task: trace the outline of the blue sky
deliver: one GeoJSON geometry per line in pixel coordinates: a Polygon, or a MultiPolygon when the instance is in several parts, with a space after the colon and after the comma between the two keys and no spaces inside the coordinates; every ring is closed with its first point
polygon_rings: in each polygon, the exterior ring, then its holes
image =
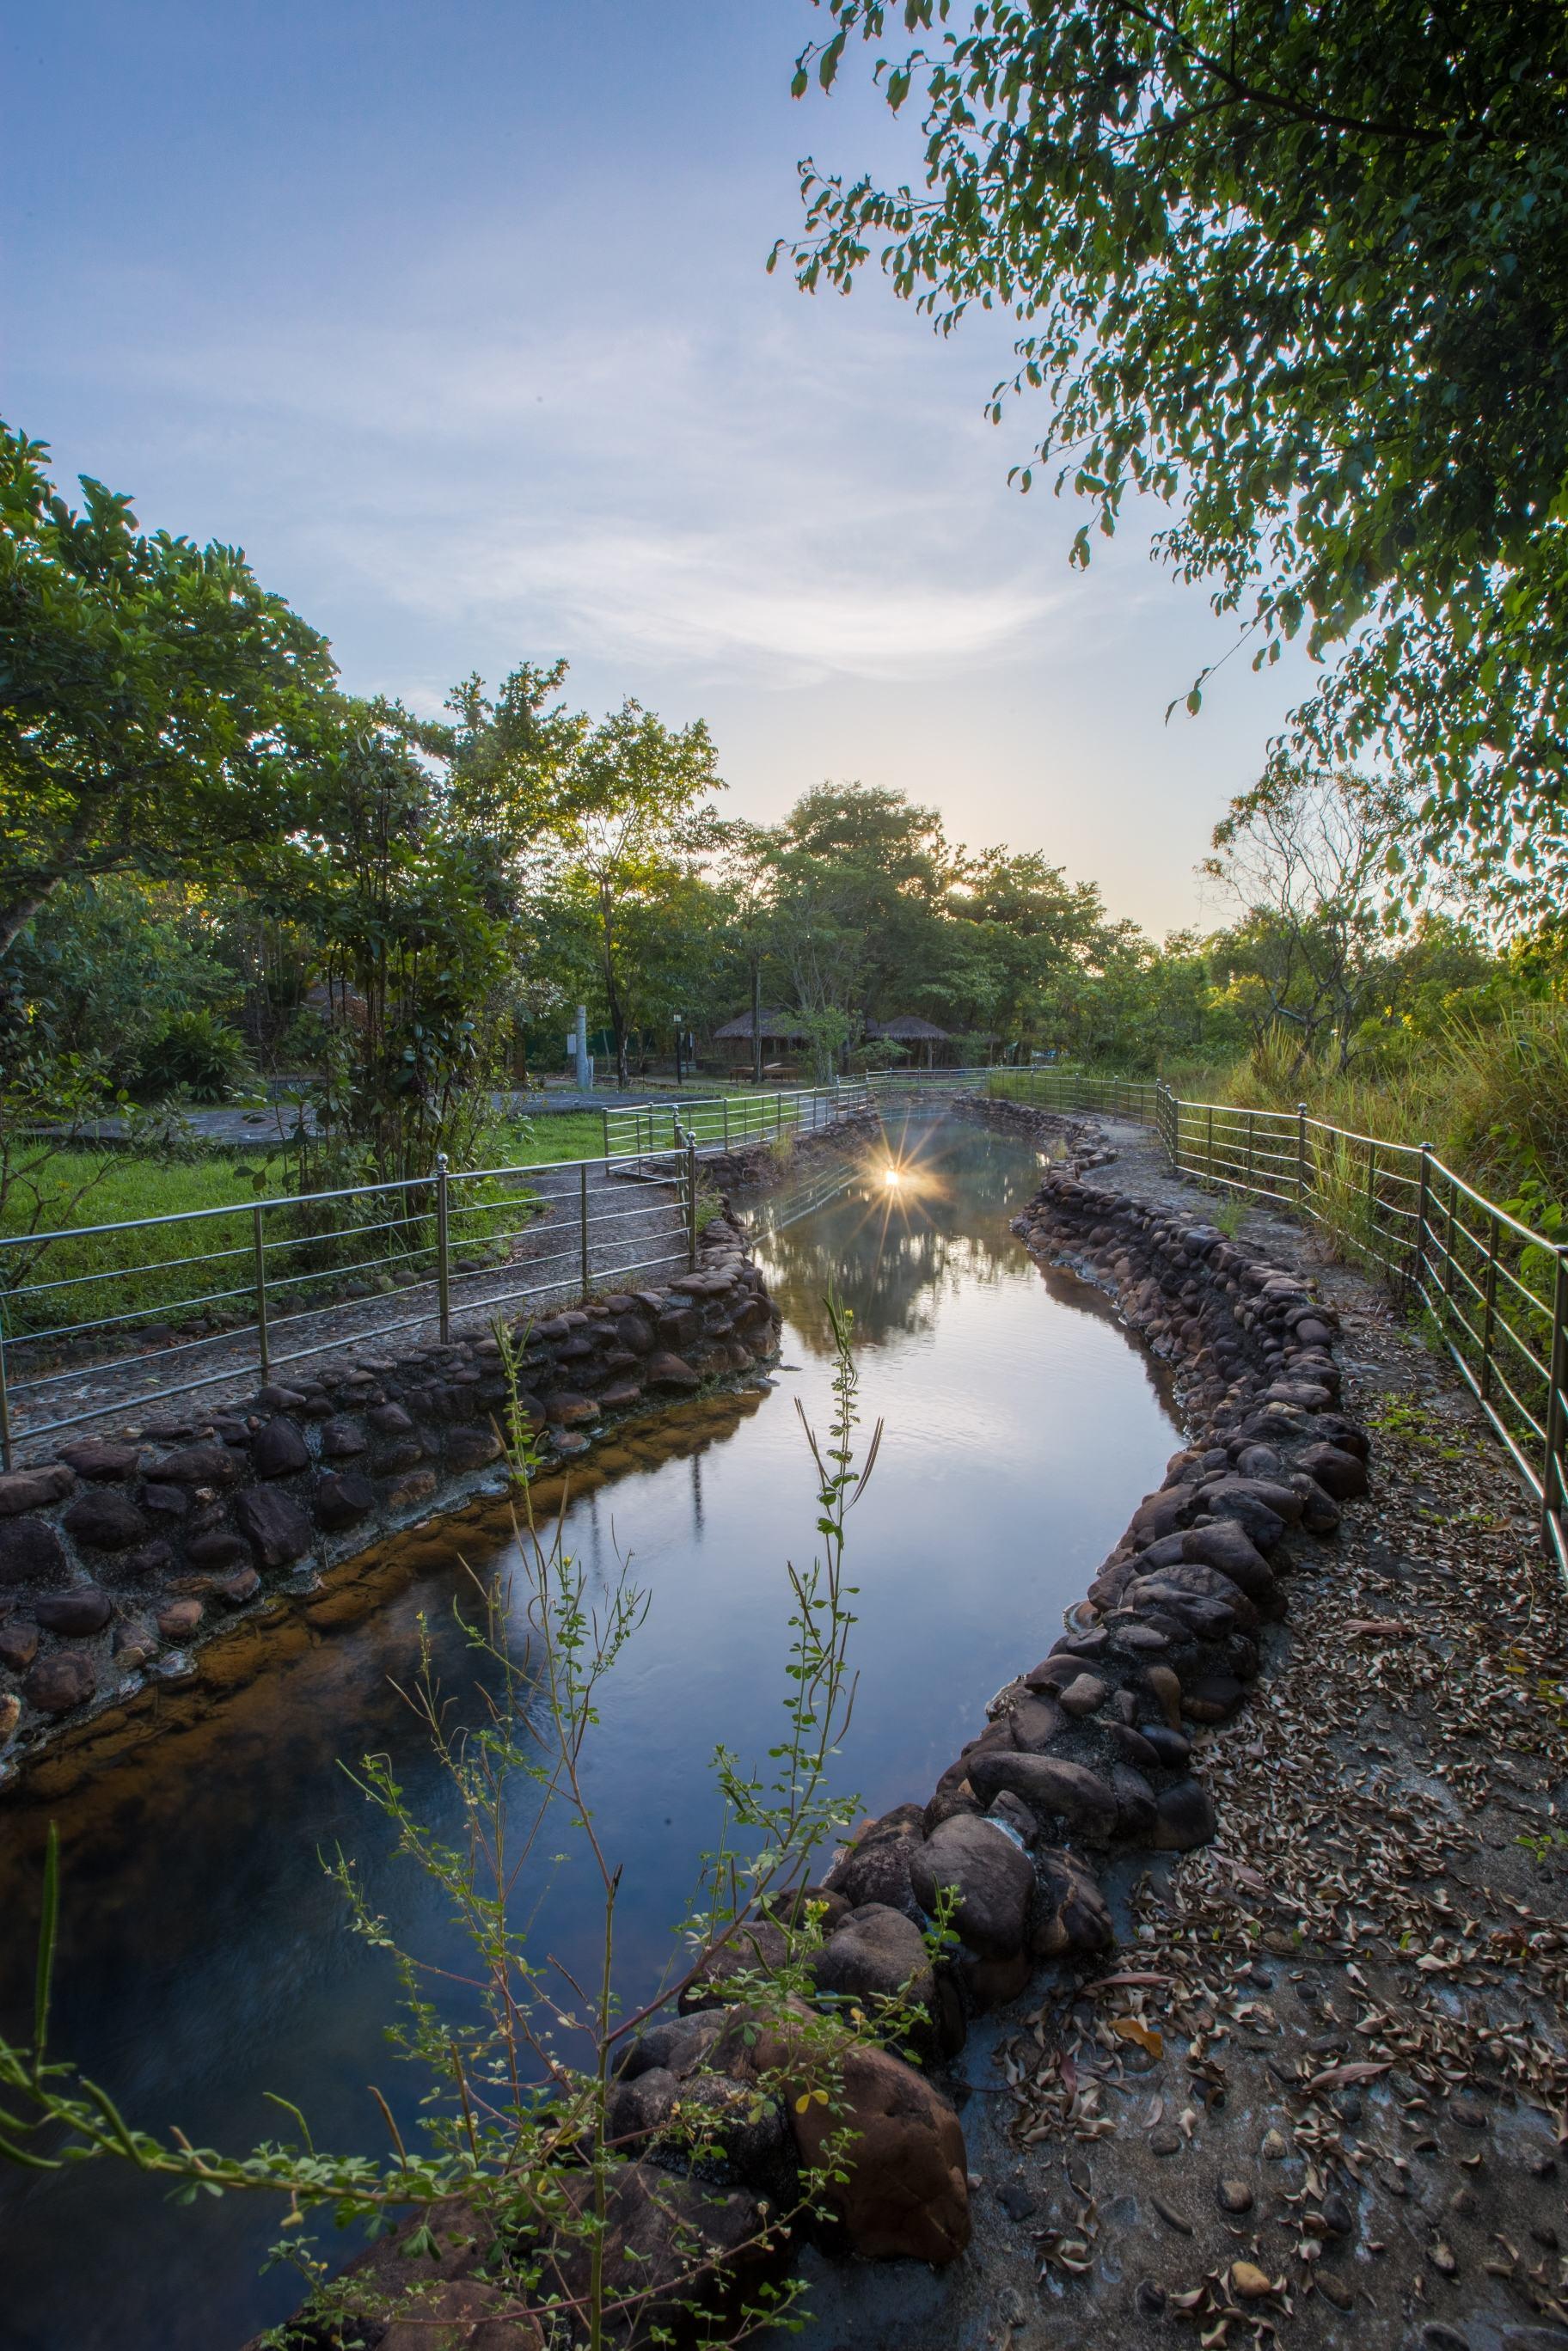
{"type": "Polygon", "coordinates": [[[940,806],[957,839],[1034,848],[1103,885],[1110,906],[1161,930],[1200,912],[1192,867],[1227,797],[1250,781],[1303,667],[1256,678],[1234,660],[1194,721],[1164,708],[1230,640],[1203,601],[1151,568],[1137,519],[1082,577],[1066,567],[1074,508],[1008,489],[1007,469],[1030,448],[1026,407],[991,427],[980,412],[1010,348],[1005,326],[984,319],[946,343],[871,278],[849,299],[803,297],[763,261],[799,217],[796,158],[901,173],[915,163],[915,126],[892,122],[857,67],[830,99],[789,100],[792,58],[818,19],[806,0],[56,0],[10,4],[4,155],[0,408],[53,447],[62,475],[89,471],[134,494],[142,521],[244,544],[261,575],[332,638],[347,684],[434,707],[458,675],[566,653],[580,701],[599,709],[632,693],[670,719],[709,718],[737,812],[768,820],[825,776],[899,786],[940,806]]]}

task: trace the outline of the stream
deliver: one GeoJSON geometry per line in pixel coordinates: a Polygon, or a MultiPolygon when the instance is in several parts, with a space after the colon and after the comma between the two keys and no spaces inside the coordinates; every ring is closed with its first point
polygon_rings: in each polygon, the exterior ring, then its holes
{"type": "MultiPolygon", "coordinates": [[[[617,1952],[628,2000],[657,1983],[719,1811],[709,1761],[717,1742],[759,1759],[781,1721],[788,1614],[785,1559],[811,1557],[816,1496],[795,1400],[821,1431],[829,1424],[832,1355],[823,1295],[831,1284],[854,1312],[865,1438],[879,1416],[887,1426],[874,1476],[849,1524],[858,1694],[841,1770],[867,1812],[927,1795],[998,1687],[1041,1656],[1178,1439],[1162,1374],[1090,1288],[1035,1266],[1007,1227],[1039,1183],[1040,1155],[1022,1142],[956,1121],[919,1117],[854,1171],[811,1169],[757,1207],[758,1256],[786,1319],[775,1384],[678,1408],[596,1447],[567,1503],[563,1538],[603,1596],[626,1562],[649,1611],[604,1692],[586,1773],[605,1849],[625,1864],[617,1952]]],[[[486,1505],[398,1545],[373,1608],[296,1640],[278,1664],[54,1804],[63,1848],[63,1913],[51,2045],[106,2086],[132,2122],[235,2151],[292,2130],[266,2091],[301,2105],[319,2145],[374,2153],[386,2146],[371,2082],[412,2135],[421,2082],[384,2037],[397,1995],[390,1959],[351,1932],[320,1856],[340,1847],[355,1857],[367,1900],[421,1954],[460,1966],[463,1949],[438,1900],[342,1768],[371,1750],[390,1755],[413,1809],[454,1832],[457,1811],[418,1724],[391,1684],[412,1670],[422,1616],[458,1716],[477,1717],[474,1667],[450,1615],[465,1569],[507,1576],[511,1539],[503,1512],[486,1505]]],[[[5,2351],[231,2351],[298,2303],[298,2276],[260,2267],[281,2215],[270,2199],[234,2197],[175,2209],[155,2184],[107,2163],[46,2175],[0,2167],[0,2344],[5,2351]]],[[[20,1802],[0,1812],[0,2016],[21,2037],[28,2013],[43,1808],[20,1802]]],[[[589,1950],[601,1917],[585,1864],[573,1861],[523,1890],[567,1963],[589,1950]]]]}

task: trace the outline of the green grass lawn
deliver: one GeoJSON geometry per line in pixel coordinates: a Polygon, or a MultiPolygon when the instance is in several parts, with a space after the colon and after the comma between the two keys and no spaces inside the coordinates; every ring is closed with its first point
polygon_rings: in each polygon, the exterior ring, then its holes
{"type": "MultiPolygon", "coordinates": [[[[6,1331],[13,1337],[123,1316],[127,1336],[150,1319],[183,1326],[194,1316],[239,1323],[253,1320],[255,1207],[259,1198],[287,1201],[264,1219],[270,1311],[277,1315],[328,1302],[347,1288],[389,1291],[431,1274],[434,1234],[427,1199],[416,1200],[411,1216],[371,1196],[321,1207],[290,1200],[288,1154],[276,1150],[238,1158],[217,1151],[183,1164],[121,1153],[61,1153],[40,1172],[41,1212],[35,1217],[33,1196],[13,1197],[0,1224],[0,1235],[60,1231],[60,1239],[0,1250],[0,1293],[6,1296],[6,1331]],[[162,1217],[179,1221],[130,1232],[96,1232],[93,1228],[162,1217]],[[197,1211],[228,1211],[189,1220],[197,1211]]],[[[600,1155],[603,1123],[594,1112],[497,1122],[474,1165],[515,1169],[600,1155]]],[[[478,1192],[455,1186],[451,1248],[458,1265],[504,1258],[513,1236],[536,1213],[531,1187],[497,1179],[478,1192]]]]}

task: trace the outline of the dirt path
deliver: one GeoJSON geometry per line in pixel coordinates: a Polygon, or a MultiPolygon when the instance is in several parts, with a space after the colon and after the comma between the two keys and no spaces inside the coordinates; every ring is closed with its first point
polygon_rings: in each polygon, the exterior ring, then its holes
{"type": "MultiPolygon", "coordinates": [[[[1559,2144],[1568,2092],[1568,1938],[1562,1925],[1568,1858],[1568,1606],[1534,1541],[1532,1516],[1462,1384],[1359,1273],[1324,1262],[1309,1233],[1276,1215],[1249,1213],[1240,1237],[1274,1263],[1310,1270],[1342,1317],[1345,1408],[1373,1427],[1375,1498],[1347,1509],[1339,1539],[1291,1577],[1288,1622],[1269,1631],[1259,1687],[1232,1724],[1203,1734],[1198,1766],[1220,1809],[1217,1844],[1172,1863],[1143,1857],[1109,1875],[1122,1940],[1100,1982],[1061,1983],[987,2022],[963,2058],[977,2230],[970,2254],[944,2276],[821,2271],[811,2346],[907,2351],[1124,2351],[1124,2346],[1330,2346],[1384,2351],[1568,2351],[1568,2148],[1559,2144]]],[[[1199,1204],[1141,1130],[1104,1123],[1118,1159],[1091,1179],[1171,1207],[1199,1204]]]]}

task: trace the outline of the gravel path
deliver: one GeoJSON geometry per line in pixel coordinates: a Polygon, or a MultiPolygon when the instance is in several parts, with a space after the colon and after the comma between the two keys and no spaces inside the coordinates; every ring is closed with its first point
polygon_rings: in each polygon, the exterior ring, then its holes
{"type": "MultiPolygon", "coordinates": [[[[10,1403],[15,1461],[18,1466],[51,1458],[63,1434],[40,1435],[40,1424],[82,1416],[97,1437],[112,1434],[116,1416],[135,1425],[144,1410],[161,1422],[203,1421],[222,1405],[253,1394],[261,1380],[255,1330],[196,1339],[151,1354],[85,1366],[35,1390],[22,1362],[13,1364],[10,1403]],[[199,1382],[195,1392],[152,1404],[153,1391],[199,1382]]],[[[546,1203],[544,1216],[515,1238],[510,1261],[469,1273],[455,1271],[451,1282],[452,1326],[456,1331],[486,1328],[513,1292],[526,1292],[505,1310],[517,1318],[536,1297],[542,1305],[569,1301],[581,1292],[580,1173],[547,1165],[525,1171],[528,1186],[546,1203]]],[[[685,1268],[685,1220],[677,1194],[671,1185],[632,1180],[589,1164],[590,1284],[601,1288],[612,1276],[626,1274],[637,1287],[685,1268]]],[[[402,1324],[401,1344],[429,1335],[438,1318],[434,1279],[359,1301],[337,1302],[272,1325],[273,1375],[289,1379],[285,1359],[297,1352],[334,1349],[366,1341],[382,1348],[402,1324]]],[[[464,1254],[455,1236],[454,1260],[464,1254]]]]}
{"type": "MultiPolygon", "coordinates": [[[[1263,1677],[1238,1719],[1201,1736],[1200,1770],[1220,1809],[1218,1842],[1176,1861],[1145,1855],[1108,1877],[1122,1943],[1098,1981],[1061,1982],[987,2022],[964,2055],[977,2236],[968,2257],[942,2276],[914,2273],[879,2290],[869,2273],[822,2273],[810,2345],[870,2351],[1125,2351],[1125,2346],[1335,2346],[1353,2351],[1568,2351],[1567,1937],[1562,1925],[1568,1859],[1568,1610],[1508,1466],[1461,1384],[1360,1274],[1323,1260],[1312,1236],[1277,1215],[1250,1213],[1239,1237],[1273,1262],[1311,1270],[1342,1317],[1345,1406],[1375,1431],[1375,1499],[1347,1509],[1339,1541],[1291,1577],[1289,1621],[1268,1631],[1263,1677]]],[[[1171,1207],[1200,1205],[1143,1131],[1103,1123],[1119,1158],[1090,1179],[1171,1207]]]]}

